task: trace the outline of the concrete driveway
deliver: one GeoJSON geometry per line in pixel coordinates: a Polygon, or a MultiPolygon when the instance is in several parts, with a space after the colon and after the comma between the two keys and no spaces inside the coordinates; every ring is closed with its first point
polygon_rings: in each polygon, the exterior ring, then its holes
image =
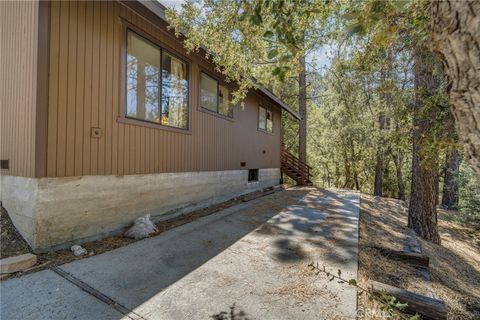
{"type": "Polygon", "coordinates": [[[312,261],[334,272],[340,269],[346,279],[356,278],[359,205],[359,194],[354,192],[317,190],[313,188],[292,188],[232,207],[153,237],[106,253],[63,265],[54,270],[48,270],[1,282],[1,319],[212,319],[216,314],[221,320],[222,312],[230,313],[231,308],[246,315],[247,319],[354,319],[356,314],[356,290],[346,285],[328,281],[324,275],[317,275],[306,266],[312,261]]]}

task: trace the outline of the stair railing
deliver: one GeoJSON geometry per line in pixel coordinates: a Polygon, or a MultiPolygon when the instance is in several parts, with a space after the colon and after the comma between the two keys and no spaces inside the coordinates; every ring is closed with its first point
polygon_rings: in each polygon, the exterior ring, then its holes
{"type": "Polygon", "coordinates": [[[292,178],[301,184],[306,184],[310,182],[310,170],[312,169],[309,165],[302,161],[292,154],[284,149],[282,145],[281,158],[282,166],[286,168],[290,168],[297,172],[300,176],[300,179],[293,177],[292,178]]]}

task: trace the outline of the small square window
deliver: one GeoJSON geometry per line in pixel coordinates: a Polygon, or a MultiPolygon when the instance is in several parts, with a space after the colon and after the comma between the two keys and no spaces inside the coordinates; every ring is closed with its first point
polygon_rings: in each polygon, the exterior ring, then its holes
{"type": "Polygon", "coordinates": [[[259,169],[249,169],[248,174],[248,182],[253,182],[258,181],[258,175],[259,169]]]}

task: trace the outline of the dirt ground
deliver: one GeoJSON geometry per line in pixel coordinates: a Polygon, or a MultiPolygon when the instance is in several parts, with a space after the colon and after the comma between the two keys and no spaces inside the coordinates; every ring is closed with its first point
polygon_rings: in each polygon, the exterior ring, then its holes
{"type": "Polygon", "coordinates": [[[23,238],[18,232],[14,226],[8,215],[7,211],[1,206],[0,225],[0,258],[4,258],[31,252],[31,250],[27,243],[23,238]]]}
{"type": "MultiPolygon", "coordinates": [[[[359,280],[361,284],[366,284],[370,280],[378,281],[445,301],[448,307],[448,319],[480,319],[480,230],[471,226],[462,225],[442,219],[446,212],[439,208],[439,230],[441,237],[442,245],[437,245],[418,239],[424,251],[430,258],[429,276],[415,268],[401,262],[390,260],[381,254],[374,246],[400,250],[404,249],[408,210],[402,202],[396,199],[380,198],[362,194],[361,199],[359,252],[359,280]]],[[[377,306],[362,295],[359,299],[359,319],[385,319],[377,306]]]]}

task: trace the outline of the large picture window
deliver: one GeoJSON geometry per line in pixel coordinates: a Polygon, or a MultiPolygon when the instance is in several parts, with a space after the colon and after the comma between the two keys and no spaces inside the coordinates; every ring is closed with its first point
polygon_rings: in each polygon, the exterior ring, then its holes
{"type": "Polygon", "coordinates": [[[259,129],[272,133],[273,131],[273,113],[269,110],[263,107],[259,106],[258,121],[258,125],[259,129]]]}
{"type": "Polygon", "coordinates": [[[233,106],[230,100],[230,93],[229,89],[225,86],[221,85],[218,81],[206,74],[202,72],[200,82],[200,104],[202,108],[215,112],[228,117],[233,117],[233,106]]]}
{"type": "Polygon", "coordinates": [[[126,93],[126,117],[156,123],[167,126],[184,129],[188,129],[188,93],[187,64],[164,50],[155,44],[130,30],[127,30],[126,93]]]}

